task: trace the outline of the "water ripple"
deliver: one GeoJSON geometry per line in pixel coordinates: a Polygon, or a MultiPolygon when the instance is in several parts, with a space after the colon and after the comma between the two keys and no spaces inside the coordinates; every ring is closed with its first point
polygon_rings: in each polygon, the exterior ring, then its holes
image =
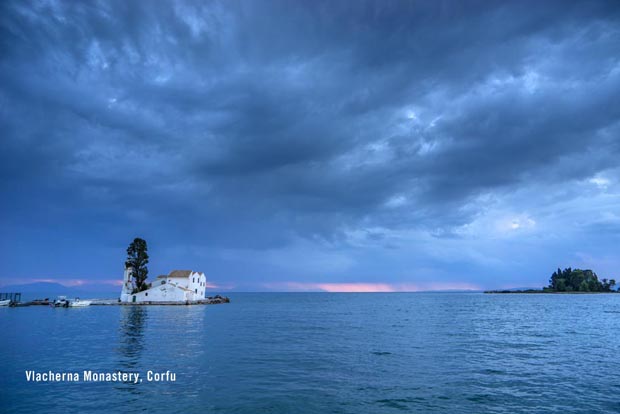
{"type": "Polygon", "coordinates": [[[4,335],[0,345],[0,399],[11,412],[90,412],[165,413],[172,407],[178,412],[273,413],[369,413],[409,412],[436,413],[620,413],[617,396],[620,389],[618,353],[620,349],[620,319],[609,314],[618,313],[619,295],[368,294],[237,294],[230,305],[203,307],[92,307],[78,310],[35,307],[0,310],[0,330],[4,335]],[[23,372],[28,369],[63,371],[85,370],[137,372],[173,370],[177,375],[176,383],[26,383],[23,372]]]}

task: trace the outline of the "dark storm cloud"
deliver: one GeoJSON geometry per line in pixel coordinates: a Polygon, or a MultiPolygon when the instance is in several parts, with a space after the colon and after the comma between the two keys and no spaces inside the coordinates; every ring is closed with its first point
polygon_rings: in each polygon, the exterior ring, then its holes
{"type": "MultiPolygon", "coordinates": [[[[458,238],[485,214],[504,208],[508,197],[541,187],[561,193],[604,172],[608,185],[594,177],[598,189],[610,189],[616,183],[620,110],[620,9],[615,2],[384,2],[4,2],[0,16],[0,91],[2,139],[0,143],[0,184],[4,195],[2,247],[15,257],[2,270],[8,276],[25,266],[21,248],[56,241],[55,256],[77,244],[117,247],[136,233],[150,235],[162,249],[178,246],[251,250],[285,249],[306,241],[344,252],[356,244],[350,234],[364,233],[367,240],[391,249],[400,245],[381,232],[422,231],[439,238],[458,238]]],[[[541,204],[522,198],[511,201],[514,211],[545,214],[541,204]]],[[[378,254],[376,258],[388,268],[390,261],[378,254]]]]}

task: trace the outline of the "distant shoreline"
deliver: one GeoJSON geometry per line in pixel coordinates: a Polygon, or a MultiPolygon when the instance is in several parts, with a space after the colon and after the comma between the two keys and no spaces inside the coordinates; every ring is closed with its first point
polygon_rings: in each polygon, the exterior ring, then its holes
{"type": "Polygon", "coordinates": [[[536,289],[532,289],[530,290],[490,290],[482,292],[488,294],[570,294],[568,295],[577,294],[616,294],[620,292],[616,291],[602,292],[578,291],[548,291],[536,289]]]}

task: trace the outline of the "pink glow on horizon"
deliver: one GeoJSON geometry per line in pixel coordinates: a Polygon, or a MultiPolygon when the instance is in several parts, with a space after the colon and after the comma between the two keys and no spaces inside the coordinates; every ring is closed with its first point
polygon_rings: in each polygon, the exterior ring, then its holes
{"type": "Polygon", "coordinates": [[[7,281],[5,284],[15,284],[46,283],[55,283],[60,284],[67,287],[76,287],[94,285],[101,285],[122,286],[123,282],[122,280],[111,279],[99,280],[71,279],[61,279],[39,278],[32,279],[23,279],[7,281]]]}
{"type": "Polygon", "coordinates": [[[359,293],[380,292],[394,292],[395,290],[391,285],[382,283],[321,283],[316,285],[318,289],[328,292],[355,292],[359,293]]]}
{"type": "Polygon", "coordinates": [[[336,292],[359,293],[384,292],[411,292],[430,291],[453,290],[482,290],[479,286],[467,283],[455,282],[399,283],[373,283],[361,282],[339,283],[315,283],[293,282],[284,282],[282,283],[265,284],[264,286],[274,290],[281,289],[287,291],[313,291],[336,292]]]}

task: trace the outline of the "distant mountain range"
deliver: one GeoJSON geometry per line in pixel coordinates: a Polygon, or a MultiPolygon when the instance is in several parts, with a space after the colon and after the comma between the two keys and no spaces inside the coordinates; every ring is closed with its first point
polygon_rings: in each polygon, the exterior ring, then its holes
{"type": "Polygon", "coordinates": [[[118,290],[120,293],[120,288],[106,284],[91,284],[80,286],[66,286],[59,283],[49,282],[37,282],[33,283],[8,285],[0,287],[0,292],[5,293],[22,293],[25,298],[34,299],[33,295],[38,298],[53,297],[60,295],[79,297],[91,297],[98,294],[105,293],[109,295],[118,290]]]}

